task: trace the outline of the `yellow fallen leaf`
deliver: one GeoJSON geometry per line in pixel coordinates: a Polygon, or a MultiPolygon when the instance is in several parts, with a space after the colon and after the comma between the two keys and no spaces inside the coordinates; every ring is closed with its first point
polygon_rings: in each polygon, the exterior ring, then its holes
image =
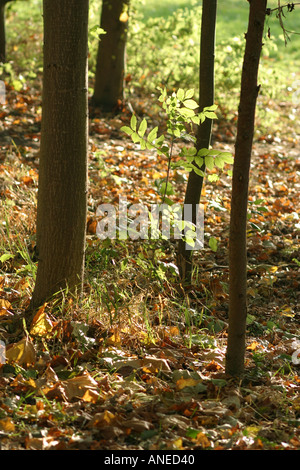
{"type": "Polygon", "coordinates": [[[260,345],[257,341],[253,341],[248,347],[247,345],[247,350],[255,350],[259,348],[260,346],[260,345]]]}
{"type": "Polygon", "coordinates": [[[36,359],[36,355],[35,350],[33,345],[28,338],[25,338],[12,345],[7,347],[6,352],[6,358],[8,362],[14,362],[20,365],[25,365],[34,364],[36,359]]]}
{"type": "Polygon", "coordinates": [[[211,446],[211,444],[209,440],[206,435],[202,432],[199,432],[197,435],[196,440],[197,444],[203,448],[206,448],[211,446]]]}
{"type": "Polygon", "coordinates": [[[284,316],[293,318],[295,316],[295,312],[293,310],[290,306],[287,306],[283,309],[282,309],[280,313],[284,316]]]}
{"type": "Polygon", "coordinates": [[[47,337],[51,331],[53,327],[53,325],[51,321],[45,312],[45,308],[47,304],[44,304],[38,311],[34,317],[31,324],[30,330],[30,334],[34,336],[42,336],[47,337]]]}
{"type": "Polygon", "coordinates": [[[168,446],[168,448],[177,450],[181,450],[182,448],[182,439],[180,438],[177,439],[171,442],[168,446]]]}
{"type": "Polygon", "coordinates": [[[7,418],[0,419],[0,430],[4,431],[5,432],[11,432],[15,431],[15,427],[14,422],[11,420],[12,419],[7,417],[7,418]]]}
{"type": "Polygon", "coordinates": [[[192,378],[186,378],[188,379],[182,378],[180,378],[180,379],[176,381],[176,386],[178,390],[181,390],[186,387],[191,387],[196,386],[199,382],[199,380],[196,380],[192,378]]]}
{"type": "Polygon", "coordinates": [[[97,392],[93,390],[87,389],[82,397],[82,400],[89,403],[96,403],[99,399],[100,394],[97,392]]]}
{"type": "Polygon", "coordinates": [[[12,312],[9,310],[13,308],[12,307],[11,303],[7,300],[3,299],[0,299],[0,316],[5,315],[12,315],[12,312]]]}

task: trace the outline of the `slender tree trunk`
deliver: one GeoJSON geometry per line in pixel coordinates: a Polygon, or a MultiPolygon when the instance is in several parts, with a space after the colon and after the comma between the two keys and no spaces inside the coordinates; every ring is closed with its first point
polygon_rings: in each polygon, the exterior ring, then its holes
{"type": "Polygon", "coordinates": [[[36,282],[32,298],[31,307],[37,307],[61,290],[66,289],[72,294],[80,291],[83,279],[87,201],[87,90],[88,16],[89,0],[43,0],[44,29],[44,65],[42,108],[42,126],[37,214],[37,243],[38,265],[36,282]]]}
{"type": "Polygon", "coordinates": [[[248,28],[242,73],[239,111],[238,115],[237,134],[233,172],[231,210],[229,246],[229,273],[230,279],[229,286],[229,327],[226,360],[226,372],[231,375],[240,376],[244,370],[247,305],[246,293],[247,287],[247,270],[246,233],[249,175],[255,120],[255,110],[259,87],[257,83],[260,56],[262,47],[262,39],[266,12],[267,0],[251,0],[250,7],[248,28]]]}
{"type": "Polygon", "coordinates": [[[4,63],[6,60],[6,40],[5,21],[5,4],[9,2],[14,0],[0,0],[0,62],[4,63]]]}
{"type": "Polygon", "coordinates": [[[112,111],[120,106],[124,99],[124,81],[125,59],[125,51],[127,36],[129,0],[103,0],[100,26],[106,33],[100,38],[98,49],[93,100],[93,104],[101,108],[106,111],[112,111]]]}
{"type": "MultiPolygon", "coordinates": [[[[210,106],[214,104],[214,69],[215,47],[216,14],[217,12],[217,0],[203,0],[201,27],[200,52],[199,89],[200,87],[199,106],[201,112],[204,107],[210,106]]],[[[192,205],[192,223],[196,225],[197,210],[200,200],[203,183],[203,177],[192,171],[189,175],[185,196],[184,205],[192,205]]],[[[190,284],[192,273],[192,258],[193,250],[187,250],[186,245],[184,240],[180,240],[178,244],[177,257],[177,264],[183,284],[190,284]]],[[[203,148],[209,148],[211,137],[212,119],[206,119],[198,128],[196,145],[197,151],[203,148]]],[[[204,165],[201,170],[205,171],[204,165]]]]}

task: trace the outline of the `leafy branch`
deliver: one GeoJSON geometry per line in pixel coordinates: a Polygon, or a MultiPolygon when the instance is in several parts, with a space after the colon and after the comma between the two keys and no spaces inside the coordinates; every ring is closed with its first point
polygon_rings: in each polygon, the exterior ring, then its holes
{"type": "MultiPolygon", "coordinates": [[[[162,103],[162,107],[165,111],[167,115],[167,133],[170,137],[169,145],[166,140],[166,136],[162,134],[158,136],[158,126],[154,127],[146,136],[147,126],[147,120],[144,118],[138,126],[136,115],[133,114],[130,121],[130,126],[124,126],[120,129],[130,136],[133,142],[139,144],[142,150],[149,149],[155,149],[158,155],[164,155],[168,161],[168,166],[166,182],[163,186],[163,201],[165,201],[167,193],[171,191],[171,185],[169,181],[170,169],[181,168],[189,172],[193,170],[197,174],[204,177],[204,173],[200,168],[204,164],[210,171],[215,167],[223,170],[225,163],[231,164],[233,160],[231,153],[218,150],[204,148],[197,151],[195,145],[196,139],[193,133],[193,129],[194,125],[201,125],[205,119],[218,119],[215,111],[218,107],[215,105],[205,107],[202,112],[195,112],[198,108],[198,104],[193,98],[194,94],[194,90],[190,89],[186,91],[180,88],[177,92],[173,92],[169,97],[166,90],[160,88],[161,94],[158,99],[162,103]],[[193,145],[183,147],[180,153],[181,159],[177,162],[172,162],[174,142],[176,139],[192,143],[193,145]],[[187,131],[190,126],[191,132],[187,131]]],[[[212,174],[207,176],[211,182],[219,179],[218,175],[212,174]]]]}

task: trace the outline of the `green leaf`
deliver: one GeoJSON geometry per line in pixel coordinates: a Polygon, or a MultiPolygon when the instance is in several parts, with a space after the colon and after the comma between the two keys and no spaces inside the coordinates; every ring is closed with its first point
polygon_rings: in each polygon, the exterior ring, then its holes
{"type": "Polygon", "coordinates": [[[174,190],[170,182],[167,183],[167,186],[165,182],[164,181],[161,185],[160,190],[159,189],[160,194],[164,195],[164,194],[168,195],[172,195],[174,194],[174,190]]]}
{"type": "Polygon", "coordinates": [[[195,161],[195,165],[196,164],[200,167],[203,165],[204,161],[202,157],[198,156],[196,156],[194,160],[195,161]]]}
{"type": "Polygon", "coordinates": [[[183,101],[183,105],[187,108],[190,109],[194,109],[198,108],[198,103],[195,101],[191,99],[186,99],[188,100],[183,101]]]}
{"type": "Polygon", "coordinates": [[[195,173],[203,178],[205,177],[205,173],[202,170],[197,167],[193,165],[193,170],[195,173]]]}
{"type": "Polygon", "coordinates": [[[9,260],[10,259],[14,258],[14,255],[10,253],[7,253],[3,254],[0,258],[0,262],[3,263],[9,260]]]}
{"type": "Polygon", "coordinates": [[[197,154],[197,156],[201,157],[206,156],[209,152],[210,151],[206,148],[203,148],[199,150],[197,154]]]}
{"type": "Polygon", "coordinates": [[[157,147],[158,146],[161,147],[163,143],[164,139],[164,135],[162,135],[157,138],[155,143],[157,147]]]}
{"type": "Polygon", "coordinates": [[[200,117],[196,115],[192,117],[191,118],[192,122],[197,125],[201,124],[200,123],[200,117]]]}
{"type": "Polygon", "coordinates": [[[218,119],[217,115],[213,112],[209,112],[205,111],[204,113],[206,118],[211,119],[218,119]]]}
{"type": "Polygon", "coordinates": [[[209,247],[210,247],[212,251],[216,252],[217,251],[218,243],[216,238],[215,237],[211,237],[209,240],[209,247]]]}
{"type": "Polygon", "coordinates": [[[219,175],[215,174],[209,174],[208,177],[208,181],[211,182],[215,182],[219,180],[219,175]]]}
{"type": "Polygon", "coordinates": [[[136,143],[140,142],[141,140],[140,136],[135,132],[133,132],[131,136],[133,142],[136,143]]]}
{"type": "Polygon", "coordinates": [[[205,159],[205,164],[209,170],[212,170],[214,167],[214,158],[211,156],[206,156],[205,159]]]}
{"type": "Polygon", "coordinates": [[[193,97],[194,93],[194,89],[188,89],[185,94],[185,99],[189,99],[193,97]]]}
{"type": "Polygon", "coordinates": [[[215,164],[218,168],[223,169],[225,162],[222,158],[223,157],[217,156],[216,156],[215,160],[215,164]]]}
{"type": "Polygon", "coordinates": [[[181,88],[179,88],[177,92],[177,96],[176,94],[178,100],[181,101],[184,99],[185,94],[183,89],[181,88]]]}
{"type": "Polygon", "coordinates": [[[122,131],[129,135],[132,135],[133,131],[134,132],[131,128],[127,126],[123,126],[122,128],[121,126],[121,131],[122,131]]]}
{"type": "Polygon", "coordinates": [[[148,142],[153,142],[157,137],[158,130],[158,126],[156,126],[156,127],[152,129],[149,133],[147,137],[148,142]]]}
{"type": "Polygon", "coordinates": [[[133,130],[136,131],[137,120],[135,115],[133,114],[131,118],[130,125],[133,130]]]}
{"type": "Polygon", "coordinates": [[[203,111],[213,111],[217,109],[219,107],[215,104],[212,105],[207,107],[204,107],[203,111]]]}
{"type": "Polygon", "coordinates": [[[181,108],[178,110],[180,114],[186,118],[190,118],[194,116],[195,114],[193,110],[188,108],[181,108]]]}
{"type": "Polygon", "coordinates": [[[143,137],[146,131],[147,127],[147,122],[145,118],[144,118],[141,123],[139,127],[139,128],[138,132],[141,137],[143,137]]]}

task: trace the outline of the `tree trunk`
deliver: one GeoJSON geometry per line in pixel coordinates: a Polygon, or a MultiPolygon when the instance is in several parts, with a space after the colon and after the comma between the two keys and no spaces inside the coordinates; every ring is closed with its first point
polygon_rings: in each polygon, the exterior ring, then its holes
{"type": "MultiPolygon", "coordinates": [[[[216,15],[217,9],[217,0],[203,0],[201,27],[200,52],[199,89],[200,87],[199,106],[201,112],[204,107],[210,106],[214,104],[214,68],[215,46],[216,15]]],[[[203,177],[192,171],[189,174],[185,197],[184,205],[190,204],[192,208],[192,223],[196,225],[197,209],[200,200],[203,183],[203,177]]],[[[190,284],[192,275],[192,258],[193,250],[187,250],[186,245],[184,240],[179,240],[177,254],[177,263],[181,279],[183,284],[190,284]]],[[[197,151],[203,148],[209,148],[211,137],[212,119],[206,119],[198,128],[196,145],[197,151]]],[[[205,171],[204,165],[200,170],[205,171]]]]}
{"type": "Polygon", "coordinates": [[[98,49],[93,100],[94,105],[101,108],[106,111],[112,111],[119,108],[124,99],[124,80],[125,58],[125,49],[127,36],[129,0],[103,0],[100,26],[106,33],[100,38],[98,49]]]}
{"type": "Polygon", "coordinates": [[[255,110],[259,87],[257,83],[260,56],[262,47],[262,40],[266,10],[267,0],[251,0],[250,5],[249,19],[242,73],[239,111],[238,115],[237,134],[233,172],[231,210],[229,246],[229,327],[226,360],[226,373],[235,376],[240,376],[244,370],[244,363],[246,328],[247,306],[246,292],[247,288],[247,269],[246,236],[249,176],[255,121],[255,110]]]}
{"type": "Polygon", "coordinates": [[[37,307],[57,293],[65,289],[72,294],[80,292],[83,280],[87,199],[87,138],[88,134],[87,87],[88,21],[89,0],[43,0],[44,31],[44,65],[42,108],[42,125],[37,216],[37,244],[38,266],[36,282],[31,303],[32,308],[37,307]]]}
{"type": "Polygon", "coordinates": [[[5,4],[9,2],[14,0],[0,0],[0,62],[4,63],[6,60],[6,41],[5,22],[5,4]]]}

